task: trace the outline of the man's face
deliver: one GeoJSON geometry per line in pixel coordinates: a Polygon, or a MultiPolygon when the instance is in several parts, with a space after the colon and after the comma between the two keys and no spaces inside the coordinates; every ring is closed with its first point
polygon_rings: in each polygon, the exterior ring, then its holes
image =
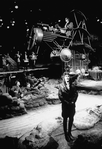
{"type": "Polygon", "coordinates": [[[65,82],[69,82],[69,75],[66,75],[64,76],[65,82]]]}
{"type": "Polygon", "coordinates": [[[70,80],[69,75],[65,75],[64,78],[66,88],[69,89],[69,78],[70,80]]]}
{"type": "Polygon", "coordinates": [[[68,24],[69,23],[69,19],[67,18],[65,18],[65,20],[68,24]]]}
{"type": "Polygon", "coordinates": [[[20,82],[18,80],[17,82],[17,86],[20,86],[20,82]]]}

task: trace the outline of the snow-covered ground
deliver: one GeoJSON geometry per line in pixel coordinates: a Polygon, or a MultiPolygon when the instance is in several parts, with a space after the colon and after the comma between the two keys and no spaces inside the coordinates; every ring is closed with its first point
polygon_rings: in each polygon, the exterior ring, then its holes
{"type": "Polygon", "coordinates": [[[76,111],[77,111],[91,107],[99,105],[102,105],[102,95],[92,95],[79,93],[79,96],[76,103],[76,111]]]}
{"type": "MultiPolygon", "coordinates": [[[[56,119],[59,117],[61,117],[61,104],[56,104],[58,105],[49,105],[43,108],[29,112],[28,114],[21,116],[9,119],[3,120],[0,121],[0,137],[9,136],[14,136],[19,137],[26,133],[26,132],[30,131],[35,127],[40,124],[41,125],[42,125],[44,129],[48,130],[49,129],[53,129],[51,128],[56,127],[60,124],[57,123],[58,120],[56,119]]],[[[91,95],[79,93],[79,95],[78,99],[76,103],[76,113],[81,110],[98,105],[102,105],[102,96],[98,95],[91,95]]]]}
{"type": "Polygon", "coordinates": [[[102,86],[102,81],[89,80],[84,80],[81,82],[79,83],[81,84],[88,87],[93,86],[93,87],[96,86],[102,86]]]}

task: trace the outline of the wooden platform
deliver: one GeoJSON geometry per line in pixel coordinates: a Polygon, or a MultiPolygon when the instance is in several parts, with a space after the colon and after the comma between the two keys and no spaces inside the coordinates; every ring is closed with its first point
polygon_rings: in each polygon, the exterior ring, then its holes
{"type": "Polygon", "coordinates": [[[54,63],[50,63],[48,64],[38,64],[33,68],[29,68],[29,67],[25,69],[26,68],[22,68],[18,70],[14,71],[6,71],[0,70],[0,76],[1,78],[4,74],[4,76],[8,74],[15,74],[27,72],[27,73],[31,72],[35,72],[40,71],[38,72],[43,71],[44,71],[52,69],[54,69],[54,71],[57,71],[57,67],[59,69],[60,68],[61,69],[60,65],[61,66],[59,63],[52,64],[54,63]]]}
{"type": "Polygon", "coordinates": [[[0,72],[0,75],[13,74],[21,73],[26,72],[36,71],[43,70],[47,70],[49,68],[45,67],[47,68],[40,68],[28,69],[23,70],[11,71],[0,72]]]}

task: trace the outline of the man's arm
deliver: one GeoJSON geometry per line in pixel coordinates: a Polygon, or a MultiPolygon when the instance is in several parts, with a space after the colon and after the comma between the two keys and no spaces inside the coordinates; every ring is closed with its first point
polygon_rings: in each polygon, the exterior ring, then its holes
{"type": "Polygon", "coordinates": [[[64,103],[69,104],[69,103],[65,98],[63,93],[62,88],[59,88],[58,92],[58,96],[61,102],[64,103]]]}
{"type": "Polygon", "coordinates": [[[80,81],[80,79],[82,75],[80,74],[76,74],[70,78],[70,83],[73,84],[71,83],[75,82],[76,87],[77,85],[80,81]]]}
{"type": "Polygon", "coordinates": [[[75,103],[78,97],[78,92],[76,90],[75,96],[74,94],[73,101],[71,102],[75,103]]]}

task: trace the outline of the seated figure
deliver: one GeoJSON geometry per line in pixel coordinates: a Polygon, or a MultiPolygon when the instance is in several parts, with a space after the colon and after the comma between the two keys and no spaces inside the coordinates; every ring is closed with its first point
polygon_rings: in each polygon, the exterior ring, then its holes
{"type": "Polygon", "coordinates": [[[22,90],[21,92],[20,82],[18,80],[15,82],[15,86],[13,86],[9,92],[9,94],[13,97],[19,97],[17,98],[23,97],[22,90]]]}

